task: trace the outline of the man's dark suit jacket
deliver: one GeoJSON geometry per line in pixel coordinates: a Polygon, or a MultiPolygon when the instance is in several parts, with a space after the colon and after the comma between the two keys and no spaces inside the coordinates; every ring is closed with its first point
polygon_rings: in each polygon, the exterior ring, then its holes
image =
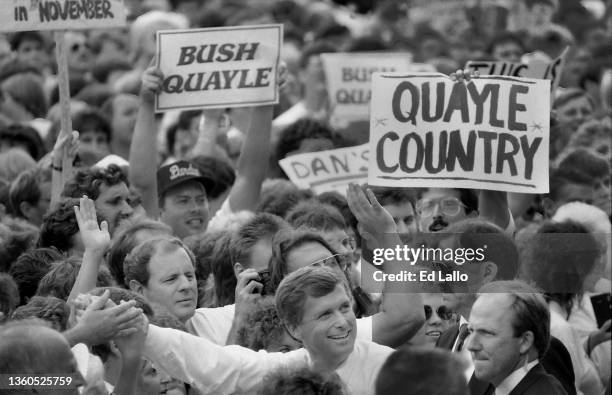
{"type": "MultiPolygon", "coordinates": [[[[548,350],[540,361],[544,371],[555,377],[568,395],[576,395],[575,378],[570,355],[566,348],[561,341],[556,338],[551,336],[550,344],[548,350]]],[[[459,325],[457,324],[443,332],[435,346],[451,350],[459,333],[459,325]]],[[[486,395],[489,384],[472,377],[470,381],[470,387],[471,395],[486,395]]],[[[545,395],[549,393],[544,392],[540,395],[545,395]]],[[[558,392],[551,392],[552,395],[558,392]]]]}
{"type": "MultiPolygon", "coordinates": [[[[547,373],[541,364],[537,363],[516,386],[510,393],[509,395],[566,395],[567,393],[557,379],[553,376],[547,373]]],[[[494,386],[490,385],[483,394],[486,395],[494,395],[495,391],[494,386]]]]}

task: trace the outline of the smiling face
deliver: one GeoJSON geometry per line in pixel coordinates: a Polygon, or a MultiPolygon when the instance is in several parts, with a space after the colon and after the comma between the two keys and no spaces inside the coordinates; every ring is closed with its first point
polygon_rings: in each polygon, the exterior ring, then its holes
{"type": "Polygon", "coordinates": [[[430,317],[426,321],[417,334],[410,340],[410,344],[416,344],[428,347],[434,347],[441,334],[451,326],[454,321],[439,316],[438,312],[442,306],[445,310],[450,310],[443,300],[443,294],[439,293],[432,293],[430,294],[422,294],[423,302],[424,306],[429,306],[431,313],[430,317]]]}
{"type": "Polygon", "coordinates": [[[512,322],[515,315],[511,306],[512,300],[508,294],[488,294],[477,299],[472,309],[469,320],[469,326],[470,334],[466,341],[467,348],[471,353],[475,369],[474,373],[477,378],[497,385],[524,362],[521,352],[525,353],[527,350],[521,336],[515,336],[512,322]]]}
{"type": "Polygon", "coordinates": [[[148,283],[143,287],[142,292],[145,297],[148,301],[162,305],[173,315],[183,322],[192,317],[195,311],[197,300],[197,284],[195,276],[195,268],[187,252],[182,248],[179,247],[172,252],[159,251],[152,257],[148,264],[149,278],[148,283]]]}
{"type": "Polygon", "coordinates": [[[202,233],[206,230],[209,218],[208,209],[208,204],[205,190],[203,186],[200,182],[192,181],[187,181],[166,192],[160,218],[162,222],[170,226],[173,230],[175,235],[182,239],[188,236],[202,233]]]}
{"type": "Polygon", "coordinates": [[[121,223],[132,216],[133,210],[129,203],[130,193],[125,183],[121,182],[117,184],[110,186],[103,184],[100,189],[101,193],[95,201],[95,206],[99,221],[105,220],[108,222],[110,235],[113,235],[115,229],[119,227],[121,223]]]}
{"type": "Polygon", "coordinates": [[[350,299],[345,289],[341,284],[337,284],[334,290],[329,294],[319,297],[307,297],[304,303],[302,320],[298,328],[293,328],[295,337],[302,341],[315,363],[322,361],[338,365],[344,361],[353,350],[356,334],[356,318],[353,312],[350,299]]]}

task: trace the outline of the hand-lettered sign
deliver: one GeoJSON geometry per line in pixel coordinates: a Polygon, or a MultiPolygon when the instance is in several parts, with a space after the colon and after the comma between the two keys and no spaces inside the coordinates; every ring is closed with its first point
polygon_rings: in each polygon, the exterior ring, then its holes
{"type": "Polygon", "coordinates": [[[551,81],[551,88],[554,93],[559,83],[569,48],[568,46],[559,57],[549,62],[546,62],[540,59],[534,59],[527,63],[500,62],[498,61],[467,61],[465,68],[469,70],[477,71],[482,75],[493,75],[543,79],[551,81]]]}
{"type": "Polygon", "coordinates": [[[321,55],[326,77],[327,89],[332,109],[331,124],[342,124],[357,120],[365,120],[369,118],[369,107],[371,95],[371,77],[374,72],[381,72],[410,71],[409,66],[413,56],[409,53],[353,53],[326,53],[321,55]]]}
{"type": "Polygon", "coordinates": [[[244,26],[202,29],[161,31],[157,33],[157,56],[158,66],[164,74],[162,89],[156,100],[156,112],[177,109],[219,108],[253,106],[273,104],[278,103],[277,71],[283,34],[282,24],[274,25],[244,26]]]}
{"type": "Polygon", "coordinates": [[[547,193],[548,188],[549,115],[550,111],[550,81],[509,77],[486,76],[466,82],[454,82],[447,75],[427,73],[378,73],[373,76],[373,88],[370,133],[370,162],[368,183],[372,185],[400,187],[472,188],[530,193],[547,193]]]}
{"type": "Polygon", "coordinates": [[[367,144],[357,146],[295,155],[282,159],[279,163],[284,172],[295,185],[304,189],[311,189],[317,194],[331,191],[335,191],[345,195],[349,183],[365,183],[367,179],[369,148],[367,144]]]}
{"type": "Polygon", "coordinates": [[[126,9],[123,0],[3,0],[0,6],[0,31],[58,30],[69,29],[99,29],[126,26],[126,9]]]}

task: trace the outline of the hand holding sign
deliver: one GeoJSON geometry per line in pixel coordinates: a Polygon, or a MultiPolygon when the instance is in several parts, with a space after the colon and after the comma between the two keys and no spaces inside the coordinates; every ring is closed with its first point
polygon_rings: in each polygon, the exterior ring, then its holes
{"type": "Polygon", "coordinates": [[[156,95],[161,91],[164,75],[158,67],[154,66],[151,66],[144,71],[142,78],[142,84],[140,94],[142,100],[147,103],[153,104],[155,100],[156,95]]]}

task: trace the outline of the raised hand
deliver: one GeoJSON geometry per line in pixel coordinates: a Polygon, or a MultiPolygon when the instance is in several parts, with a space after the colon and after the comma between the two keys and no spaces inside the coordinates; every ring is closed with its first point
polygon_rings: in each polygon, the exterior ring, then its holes
{"type": "Polygon", "coordinates": [[[148,320],[145,314],[142,312],[135,322],[133,329],[136,329],[130,333],[121,335],[121,334],[114,338],[114,342],[118,350],[121,352],[122,358],[127,359],[139,359],[142,355],[148,327],[148,320]]]}
{"type": "Polygon", "coordinates": [[[386,234],[397,232],[396,224],[388,211],[382,207],[371,190],[367,189],[365,193],[360,187],[354,184],[350,184],[347,191],[347,199],[349,207],[359,222],[359,230],[361,235],[368,240],[379,240],[386,234]]]}
{"type": "Polygon", "coordinates": [[[477,78],[480,76],[479,71],[463,70],[459,69],[454,73],[450,74],[450,78],[454,81],[459,82],[464,82],[462,81],[468,82],[473,78],[477,78]]]}
{"type": "Polygon", "coordinates": [[[263,287],[263,284],[259,282],[259,275],[255,269],[246,269],[239,274],[235,291],[236,316],[242,318],[247,313],[251,311],[252,304],[257,300],[261,298],[261,291],[263,287]]]}
{"type": "Polygon", "coordinates": [[[80,199],[80,207],[74,206],[75,215],[77,220],[83,245],[87,251],[104,254],[110,245],[110,234],[108,230],[108,223],[105,221],[98,225],[94,201],[85,196],[80,199]]]}
{"type": "Polygon", "coordinates": [[[161,90],[164,76],[162,72],[155,64],[155,59],[153,59],[148,68],[144,72],[141,80],[142,84],[140,94],[142,100],[148,103],[153,103],[156,96],[161,90]]]}

